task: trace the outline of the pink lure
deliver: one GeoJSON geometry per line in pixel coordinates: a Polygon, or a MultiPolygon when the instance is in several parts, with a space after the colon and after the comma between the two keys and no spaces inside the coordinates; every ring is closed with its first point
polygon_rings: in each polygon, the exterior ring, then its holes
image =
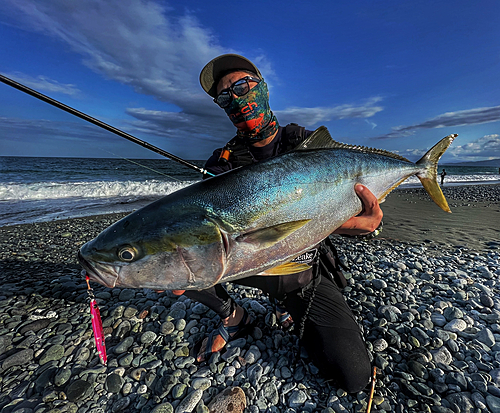
{"type": "Polygon", "coordinates": [[[96,346],[96,348],[102,364],[106,365],[107,361],[107,357],[105,344],[105,340],[100,313],[100,312],[95,299],[93,296],[92,290],[89,284],[89,278],[86,274],[86,279],[89,290],[88,291],[91,299],[90,304],[90,309],[91,315],[92,325],[96,346]]]}

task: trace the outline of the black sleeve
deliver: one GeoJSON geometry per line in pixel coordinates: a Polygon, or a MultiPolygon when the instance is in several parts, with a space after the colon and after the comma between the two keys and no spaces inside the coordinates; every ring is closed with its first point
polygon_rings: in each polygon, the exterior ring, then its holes
{"type": "MultiPolygon", "coordinates": [[[[205,165],[205,169],[209,172],[215,175],[228,171],[233,168],[230,162],[223,164],[219,162],[219,158],[223,148],[217,148],[213,153],[211,157],[206,161],[205,165]]],[[[209,176],[204,175],[207,177],[209,176]]]]}

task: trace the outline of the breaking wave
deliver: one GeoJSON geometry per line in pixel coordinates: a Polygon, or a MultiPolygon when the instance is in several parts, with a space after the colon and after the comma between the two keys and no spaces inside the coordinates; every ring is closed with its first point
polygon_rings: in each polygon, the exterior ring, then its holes
{"type": "Polygon", "coordinates": [[[156,180],[147,180],[142,182],[132,181],[106,181],[84,182],[47,182],[25,183],[0,183],[0,201],[18,201],[41,200],[72,198],[97,198],[136,197],[163,196],[187,186],[193,183],[193,181],[171,182],[167,182],[156,180]]]}

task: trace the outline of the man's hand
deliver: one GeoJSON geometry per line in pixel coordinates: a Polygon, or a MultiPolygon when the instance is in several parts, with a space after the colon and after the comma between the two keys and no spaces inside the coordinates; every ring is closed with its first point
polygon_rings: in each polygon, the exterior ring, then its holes
{"type": "Polygon", "coordinates": [[[377,198],[371,193],[369,189],[362,185],[358,184],[355,187],[356,193],[362,202],[363,208],[362,212],[358,215],[351,218],[333,232],[336,234],[345,235],[365,235],[375,231],[380,224],[383,216],[383,213],[379,205],[377,198]]]}

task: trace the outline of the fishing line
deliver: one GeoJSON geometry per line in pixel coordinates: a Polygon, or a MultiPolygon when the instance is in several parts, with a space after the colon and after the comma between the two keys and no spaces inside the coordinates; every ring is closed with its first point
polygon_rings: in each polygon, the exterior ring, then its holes
{"type": "Polygon", "coordinates": [[[98,147],[100,150],[108,153],[120,159],[122,159],[137,165],[161,175],[168,177],[179,182],[183,182],[183,181],[179,179],[167,174],[154,169],[141,164],[137,162],[119,155],[112,152],[108,150],[98,147]]]}

